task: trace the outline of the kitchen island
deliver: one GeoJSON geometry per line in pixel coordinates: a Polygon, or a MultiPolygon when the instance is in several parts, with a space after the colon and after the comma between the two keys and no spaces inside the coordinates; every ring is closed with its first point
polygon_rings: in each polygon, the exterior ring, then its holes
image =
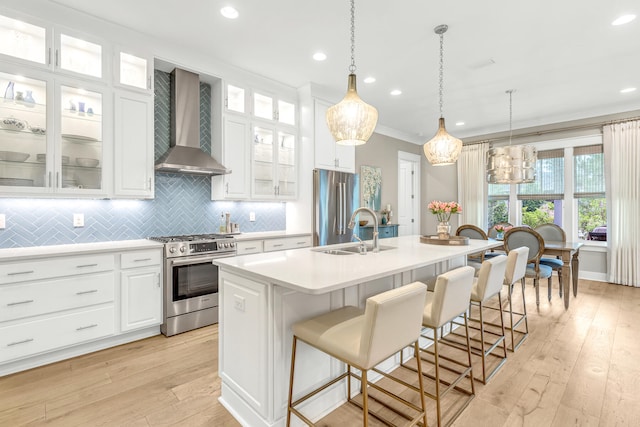
{"type": "MultiPolygon", "coordinates": [[[[217,259],[213,261],[220,269],[219,373],[222,385],[220,401],[244,426],[285,426],[286,415],[292,323],[348,305],[363,307],[368,297],[418,280],[425,281],[441,273],[465,264],[466,255],[501,246],[501,241],[470,240],[469,245],[459,246],[429,245],[420,242],[420,235],[384,239],[380,252],[363,255],[339,250],[358,246],[353,244],[308,248],[217,259]]],[[[300,395],[344,371],[341,363],[302,343],[299,347],[294,396],[300,395]]],[[[346,387],[334,386],[302,405],[302,411],[316,421],[346,401],[346,387]]],[[[385,369],[392,369],[399,361],[392,358],[386,362],[385,369]]]]}

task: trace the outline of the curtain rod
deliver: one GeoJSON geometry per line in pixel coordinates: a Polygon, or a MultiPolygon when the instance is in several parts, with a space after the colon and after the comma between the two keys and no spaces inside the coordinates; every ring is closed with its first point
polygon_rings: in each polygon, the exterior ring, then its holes
{"type": "MultiPolygon", "coordinates": [[[[514,135],[515,138],[524,138],[534,136],[540,136],[548,134],[579,130],[602,127],[608,125],[622,123],[636,120],[640,120],[640,116],[599,122],[589,124],[577,125],[561,128],[536,131],[514,135]]],[[[489,138],[467,143],[463,143],[463,145],[467,146],[485,143],[490,143],[509,139],[509,135],[500,137],[489,138]]]]}

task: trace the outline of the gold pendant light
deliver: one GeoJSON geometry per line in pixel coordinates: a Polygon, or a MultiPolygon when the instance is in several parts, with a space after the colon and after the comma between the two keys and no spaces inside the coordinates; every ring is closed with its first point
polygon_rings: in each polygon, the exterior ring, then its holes
{"type": "Polygon", "coordinates": [[[493,147],[487,153],[487,181],[491,184],[511,184],[530,183],[535,181],[536,175],[536,170],[537,152],[534,146],[520,145],[512,146],[512,95],[515,90],[507,90],[506,93],[509,94],[510,115],[509,122],[509,145],[504,147],[493,147]]]}
{"type": "Polygon", "coordinates": [[[326,117],[327,125],[337,144],[346,145],[360,145],[365,144],[372,134],[376,126],[378,115],[376,108],[364,102],[358,95],[356,90],[355,59],[355,9],[354,0],[351,0],[351,64],[349,68],[348,84],[347,93],[341,102],[332,106],[327,110],[326,117]]]}
{"type": "Polygon", "coordinates": [[[443,116],[443,35],[448,29],[448,25],[440,25],[434,28],[434,32],[440,36],[440,57],[439,80],[439,100],[440,114],[438,130],[432,139],[425,143],[423,147],[426,158],[433,166],[447,165],[454,164],[457,160],[462,149],[462,141],[449,134],[446,130],[445,125],[445,120],[443,116]]]}

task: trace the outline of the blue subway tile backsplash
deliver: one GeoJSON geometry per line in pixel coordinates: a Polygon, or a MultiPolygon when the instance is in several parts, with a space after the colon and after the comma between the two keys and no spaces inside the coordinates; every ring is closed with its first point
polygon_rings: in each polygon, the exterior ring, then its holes
{"type": "MultiPolygon", "coordinates": [[[[155,200],[97,200],[75,199],[24,199],[12,198],[0,199],[0,212],[5,214],[6,228],[0,231],[0,248],[5,248],[136,239],[157,236],[218,232],[221,215],[228,211],[231,215],[231,221],[238,223],[241,232],[277,231],[286,229],[286,204],[278,202],[248,202],[210,201],[211,178],[204,176],[163,173],[155,173],[155,200]],[[73,227],[73,213],[84,213],[85,227],[73,227]],[[249,222],[250,211],[255,213],[256,221],[249,222]]],[[[156,159],[168,149],[170,138],[170,120],[169,99],[170,83],[169,74],[155,71],[155,153],[156,159]]],[[[201,83],[201,143],[204,151],[211,153],[211,87],[201,83]]]]}

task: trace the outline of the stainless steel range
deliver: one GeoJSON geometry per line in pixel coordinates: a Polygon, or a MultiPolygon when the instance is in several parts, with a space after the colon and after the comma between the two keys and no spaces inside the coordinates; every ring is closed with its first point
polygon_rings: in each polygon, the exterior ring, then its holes
{"type": "Polygon", "coordinates": [[[160,330],[164,335],[169,336],[216,323],[218,322],[218,267],[212,264],[214,258],[236,256],[236,246],[233,236],[217,234],[194,235],[155,237],[149,239],[165,243],[164,302],[164,320],[160,330]]]}

